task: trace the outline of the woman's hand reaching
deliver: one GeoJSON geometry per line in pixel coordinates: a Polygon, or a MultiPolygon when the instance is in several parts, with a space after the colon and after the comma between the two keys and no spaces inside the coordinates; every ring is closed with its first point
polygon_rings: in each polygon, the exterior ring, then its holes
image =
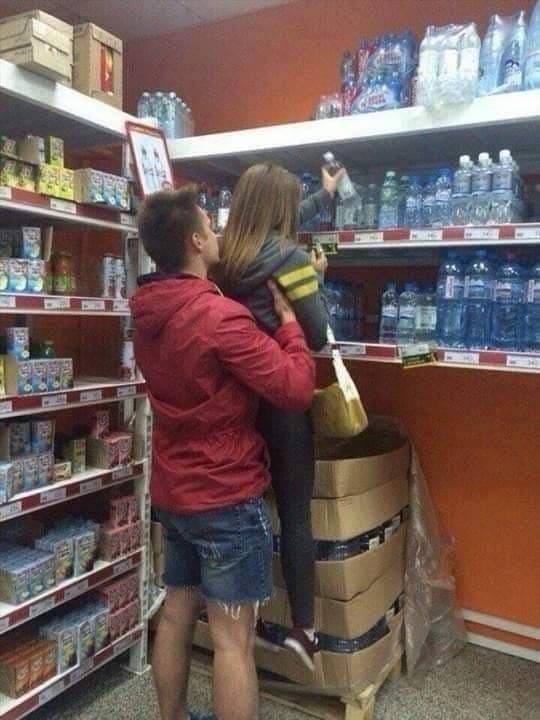
{"type": "Polygon", "coordinates": [[[345,173],[346,172],[345,168],[341,168],[337,171],[335,175],[331,175],[324,166],[321,171],[321,183],[323,188],[334,198],[339,182],[345,173]]]}
{"type": "Polygon", "coordinates": [[[272,294],[274,301],[274,307],[282,325],[296,321],[296,316],[294,310],[285,296],[279,288],[275,281],[269,281],[268,286],[272,294]]]}

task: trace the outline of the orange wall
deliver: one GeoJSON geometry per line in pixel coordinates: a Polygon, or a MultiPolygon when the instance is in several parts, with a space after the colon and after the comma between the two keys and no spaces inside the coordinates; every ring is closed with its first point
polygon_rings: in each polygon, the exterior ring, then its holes
{"type": "MultiPolygon", "coordinates": [[[[540,486],[539,377],[431,368],[403,371],[397,366],[354,364],[354,372],[369,411],[391,414],[404,419],[415,441],[441,519],[456,539],[456,571],[460,604],[466,607],[528,624],[540,624],[538,599],[540,595],[538,517],[540,486]]],[[[133,109],[138,94],[144,89],[174,89],[192,105],[199,133],[308,119],[318,96],[337,87],[339,58],[344,48],[353,47],[358,37],[411,26],[419,35],[428,23],[476,20],[483,31],[490,12],[510,13],[528,3],[517,0],[363,0],[299,0],[291,5],[127,46],[126,108],[133,109]]]]}

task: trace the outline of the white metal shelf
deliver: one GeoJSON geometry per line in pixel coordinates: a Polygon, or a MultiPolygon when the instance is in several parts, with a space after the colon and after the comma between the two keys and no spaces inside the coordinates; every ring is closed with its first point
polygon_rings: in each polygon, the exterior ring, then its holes
{"type": "Polygon", "coordinates": [[[35,134],[38,128],[41,135],[52,135],[62,137],[68,147],[91,147],[116,143],[126,139],[125,125],[126,121],[138,121],[138,119],[109,105],[49,79],[21,68],[5,60],[0,59],[0,86],[1,128],[3,133],[17,137],[27,134],[35,134]]]}
{"type": "Polygon", "coordinates": [[[484,150],[494,153],[505,146],[530,158],[539,154],[537,137],[540,123],[540,89],[498,96],[478,98],[470,104],[446,108],[437,112],[415,107],[325,120],[294,123],[173,140],[169,141],[169,153],[184,177],[209,180],[238,175],[251,164],[266,160],[274,161],[297,173],[306,170],[317,172],[321,165],[323,152],[330,149],[350,166],[360,169],[423,166],[451,162],[455,164],[460,153],[468,152],[472,155],[484,150]]]}
{"type": "Polygon", "coordinates": [[[5,314],[90,316],[109,317],[126,317],[130,316],[129,303],[128,299],[120,299],[39,294],[3,293],[0,296],[0,313],[5,314]]]}

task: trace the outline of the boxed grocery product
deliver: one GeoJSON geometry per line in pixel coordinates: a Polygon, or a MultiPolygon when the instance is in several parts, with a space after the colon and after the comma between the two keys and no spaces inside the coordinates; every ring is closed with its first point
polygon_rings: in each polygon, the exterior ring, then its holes
{"type": "Polygon", "coordinates": [[[13,471],[13,494],[16,495],[24,491],[24,467],[22,459],[17,459],[12,461],[13,471]]]}
{"type": "Polygon", "coordinates": [[[75,576],[84,574],[92,570],[94,565],[94,561],[96,556],[96,540],[94,532],[90,530],[73,536],[74,546],[74,572],[75,576]]]}
{"type": "Polygon", "coordinates": [[[0,504],[8,502],[15,494],[15,471],[12,463],[8,462],[0,461],[0,504]]]}
{"type": "Polygon", "coordinates": [[[94,618],[94,633],[95,651],[97,653],[109,644],[109,610],[101,604],[97,603],[94,606],[93,620],[94,618]]]}
{"type": "Polygon", "coordinates": [[[0,258],[0,292],[7,292],[9,285],[9,259],[4,258],[0,258]]]}
{"type": "Polygon", "coordinates": [[[140,521],[137,521],[129,524],[127,529],[128,531],[129,543],[128,550],[131,551],[137,549],[141,546],[141,538],[142,526],[140,521]]]}
{"type": "Polygon", "coordinates": [[[24,486],[26,491],[30,491],[38,486],[38,459],[36,455],[33,455],[23,458],[24,486]]]}
{"type": "Polygon", "coordinates": [[[60,181],[60,168],[46,163],[43,163],[38,166],[37,182],[36,187],[38,193],[50,196],[57,197],[59,193],[60,181]]]}
{"type": "Polygon", "coordinates": [[[62,389],[62,361],[58,359],[52,359],[48,361],[48,372],[47,381],[48,391],[54,391],[62,389]]]}
{"type": "MultiPolygon", "coordinates": [[[[60,389],[64,390],[73,388],[74,382],[74,377],[73,360],[70,358],[63,358],[59,360],[60,364],[60,389]]],[[[51,363],[55,361],[50,361],[51,363]]]]}
{"type": "Polygon", "coordinates": [[[107,438],[116,442],[117,444],[117,465],[125,465],[129,463],[132,458],[133,438],[133,434],[128,432],[116,432],[108,434],[107,438]]]}
{"type": "Polygon", "coordinates": [[[27,455],[31,452],[31,426],[29,421],[23,420],[13,421],[0,424],[0,459],[10,461],[22,456],[27,455]]]}
{"type": "Polygon", "coordinates": [[[29,20],[36,20],[47,25],[51,28],[69,38],[73,39],[73,26],[41,10],[31,10],[25,12],[0,18],[0,33],[3,32],[2,28],[16,21],[21,22],[25,22],[29,20]]]}
{"type": "Polygon", "coordinates": [[[129,523],[136,523],[139,519],[139,509],[137,496],[133,494],[127,496],[128,507],[129,523]]]}
{"type": "Polygon", "coordinates": [[[18,159],[17,145],[17,141],[0,133],[0,155],[2,155],[14,159],[18,159]]]}
{"type": "Polygon", "coordinates": [[[35,38],[31,38],[27,44],[21,47],[5,50],[0,53],[2,58],[17,65],[55,81],[59,81],[67,85],[71,85],[72,79],[72,66],[66,54],[58,51],[47,43],[35,38]]]}
{"type": "Polygon", "coordinates": [[[43,393],[48,391],[48,370],[49,360],[32,360],[33,392],[36,393],[43,393]]]}
{"type": "Polygon", "coordinates": [[[88,169],[79,169],[74,171],[74,200],[79,203],[98,204],[102,204],[105,202],[104,193],[104,173],[99,171],[87,168],[88,169]]]}
{"type": "Polygon", "coordinates": [[[30,344],[29,329],[26,327],[6,327],[6,344],[7,354],[17,360],[27,360],[30,355],[30,344]]]}
{"type": "Polygon", "coordinates": [[[106,524],[102,526],[100,538],[100,556],[105,560],[111,561],[116,559],[122,555],[122,536],[125,535],[123,528],[114,528],[106,524]]]}
{"type": "Polygon", "coordinates": [[[119,528],[128,525],[129,521],[129,510],[130,504],[127,496],[117,496],[109,499],[108,506],[109,525],[114,528],[119,528]]]}
{"type": "Polygon", "coordinates": [[[41,635],[45,638],[52,641],[56,644],[57,656],[57,672],[60,674],[64,673],[78,664],[78,644],[77,629],[74,625],[63,622],[61,618],[56,618],[40,628],[41,635]]]}
{"type": "Polygon", "coordinates": [[[360,435],[347,441],[334,443],[326,448],[318,450],[314,491],[314,498],[339,498],[352,495],[358,495],[399,477],[407,477],[410,457],[410,449],[407,439],[402,436],[397,427],[389,421],[381,418],[371,418],[369,427],[360,435]]]}
{"type": "Polygon", "coordinates": [[[62,536],[59,532],[53,530],[35,542],[36,548],[52,553],[55,559],[55,575],[56,583],[59,584],[72,577],[74,573],[74,543],[71,537],[62,536]]]}
{"type": "Polygon", "coordinates": [[[57,168],[64,168],[64,141],[60,138],[52,136],[47,136],[45,139],[45,149],[46,163],[57,168]]]}
{"type": "Polygon", "coordinates": [[[33,259],[40,259],[42,256],[42,249],[41,228],[35,227],[24,226],[8,230],[11,234],[13,251],[19,258],[28,260],[33,259]]]}
{"type": "Polygon", "coordinates": [[[54,482],[58,482],[72,478],[72,469],[71,462],[67,461],[55,463],[54,468],[54,482]]]}
{"type": "Polygon", "coordinates": [[[55,586],[55,560],[52,554],[35,549],[2,542],[0,546],[0,600],[10,604],[17,605],[55,586]]]}
{"type": "Polygon", "coordinates": [[[0,228],[0,258],[4,259],[9,258],[12,256],[14,248],[13,247],[13,237],[11,229],[4,229],[0,228]]]}
{"type": "Polygon", "coordinates": [[[33,40],[37,40],[50,48],[50,52],[64,58],[69,65],[73,63],[73,45],[71,37],[39,19],[25,17],[19,18],[15,17],[0,24],[0,56],[6,51],[31,45],[33,40]]]}
{"type": "Polygon", "coordinates": [[[10,292],[23,293],[27,291],[28,275],[28,262],[22,259],[12,258],[8,260],[8,289],[10,292]]]}
{"type": "Polygon", "coordinates": [[[130,211],[130,203],[129,184],[127,178],[124,177],[114,176],[115,193],[116,197],[115,205],[121,210],[126,211],[130,211]]]}
{"type": "Polygon", "coordinates": [[[66,168],[59,168],[59,178],[58,197],[62,199],[73,201],[74,199],[74,179],[75,175],[73,170],[66,168]]]}
{"type": "Polygon", "coordinates": [[[8,697],[17,698],[29,691],[30,687],[30,680],[29,659],[25,656],[23,648],[16,648],[0,657],[0,692],[8,697]]]}
{"type": "Polygon", "coordinates": [[[110,431],[110,411],[106,409],[98,409],[93,413],[91,426],[90,429],[90,436],[94,438],[99,439],[106,437],[110,431]]]}
{"type": "Polygon", "coordinates": [[[50,452],[45,452],[38,456],[38,486],[41,487],[54,483],[54,454],[50,452]]]}
{"type": "Polygon", "coordinates": [[[39,165],[46,162],[45,147],[45,138],[38,136],[33,136],[29,135],[18,141],[17,146],[19,159],[27,163],[35,165],[39,165]]]}
{"type": "Polygon", "coordinates": [[[44,260],[28,260],[27,271],[27,292],[36,294],[43,293],[45,290],[47,274],[46,263],[44,260]]]}
{"type": "Polygon", "coordinates": [[[62,446],[62,455],[63,459],[70,462],[71,470],[75,475],[84,472],[86,469],[86,438],[72,438],[65,441],[62,446]]]}
{"type": "Polygon", "coordinates": [[[17,187],[18,184],[17,161],[6,157],[0,157],[0,186],[17,187]]]}
{"type": "Polygon", "coordinates": [[[52,418],[40,418],[31,420],[31,442],[32,452],[39,454],[42,453],[53,451],[54,447],[55,427],[55,420],[52,418]]]}
{"type": "Polygon", "coordinates": [[[9,356],[5,356],[5,361],[6,391],[8,395],[22,395],[33,393],[32,384],[32,361],[17,361],[9,356]]]}
{"type": "Polygon", "coordinates": [[[24,162],[19,161],[17,164],[17,186],[22,189],[31,192],[36,192],[36,175],[34,166],[24,162]]]}
{"type": "Polygon", "coordinates": [[[123,86],[123,45],[120,39],[91,23],[87,23],[74,27],[74,54],[73,87],[82,92],[120,109],[122,108],[123,86]]]}
{"type": "Polygon", "coordinates": [[[96,468],[109,469],[118,466],[118,439],[106,437],[98,439],[90,436],[87,440],[87,459],[89,466],[96,468]]]}
{"type": "MultiPolygon", "coordinates": [[[[360,637],[373,628],[404,590],[404,581],[405,565],[403,556],[399,558],[365,591],[346,602],[316,596],[315,601],[315,625],[319,632],[332,636],[349,639],[360,637]]],[[[261,608],[261,616],[265,621],[286,627],[292,627],[291,615],[286,590],[278,589],[272,600],[261,608]]]]}

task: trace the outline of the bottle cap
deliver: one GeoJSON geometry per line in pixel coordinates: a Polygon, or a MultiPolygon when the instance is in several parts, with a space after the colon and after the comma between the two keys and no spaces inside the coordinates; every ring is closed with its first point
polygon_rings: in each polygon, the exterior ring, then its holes
{"type": "Polygon", "coordinates": [[[511,159],[511,151],[508,149],[501,149],[499,153],[499,158],[502,162],[503,159],[511,159]]]}
{"type": "Polygon", "coordinates": [[[396,172],[392,170],[388,170],[386,173],[386,177],[388,178],[392,178],[396,176],[396,172]]]}
{"type": "Polygon", "coordinates": [[[333,154],[333,153],[328,151],[323,154],[323,159],[328,163],[334,162],[335,158],[333,154]]]}
{"type": "Polygon", "coordinates": [[[471,158],[470,157],[469,155],[462,155],[461,157],[460,155],[459,162],[460,166],[463,166],[469,163],[471,158]]]}
{"type": "Polygon", "coordinates": [[[490,160],[490,157],[489,153],[485,152],[481,152],[478,157],[478,159],[480,163],[487,162],[490,160]]]}

